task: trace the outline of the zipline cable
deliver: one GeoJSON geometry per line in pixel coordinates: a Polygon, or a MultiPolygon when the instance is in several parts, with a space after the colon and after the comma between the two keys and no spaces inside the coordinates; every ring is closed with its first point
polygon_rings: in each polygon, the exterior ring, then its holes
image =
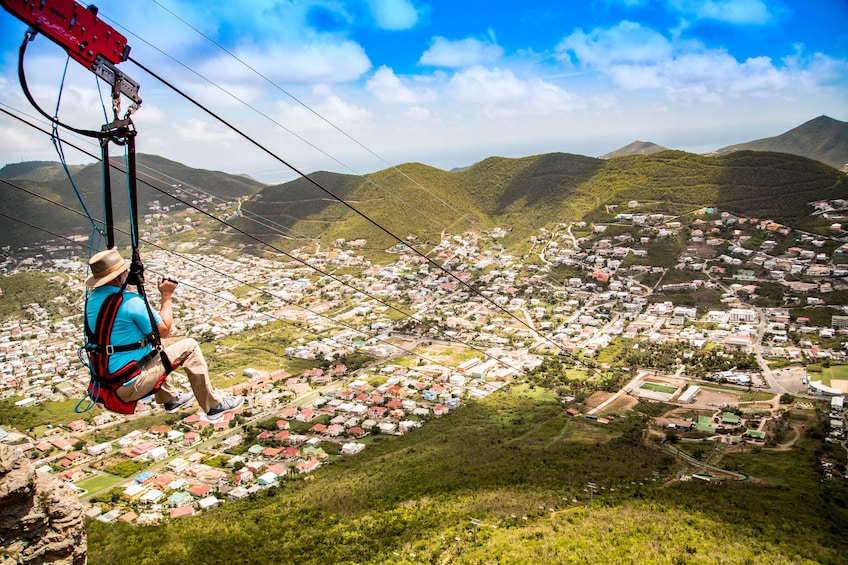
{"type": "MultiPolygon", "coordinates": [[[[195,106],[227,127],[254,146],[291,170],[308,182],[342,204],[364,220],[402,245],[406,246],[405,242],[387,228],[365,214],[314,179],[257,141],[156,73],[132,57],[128,57],[129,61],[195,106]]],[[[594,367],[565,350],[562,345],[541,333],[519,317],[480,292],[471,285],[437,263],[431,258],[410,246],[410,250],[469,290],[494,306],[508,316],[537,335],[543,340],[561,351],[563,355],[593,371],[598,372],[594,367]]]]}
{"type": "MultiPolygon", "coordinates": [[[[175,252],[148,240],[141,241],[166,253],[173,255],[186,262],[191,263],[267,295],[275,299],[281,300],[288,306],[299,308],[314,315],[330,321],[333,325],[345,328],[359,335],[368,336],[368,333],[322,313],[296,303],[287,301],[252,283],[237,278],[194,259],[189,258],[182,254],[175,252]]],[[[369,338],[432,364],[448,370],[453,370],[453,368],[442,364],[414,351],[387,340],[381,339],[379,335],[373,335],[369,338]]],[[[79,247],[84,247],[80,243],[42,227],[0,212],[0,216],[14,220],[31,228],[42,231],[60,239],[66,240],[79,247]]],[[[4,179],[0,179],[2,183],[39,198],[81,216],[80,212],[17,185],[4,179]]],[[[242,307],[244,306],[236,300],[232,300],[215,293],[210,292],[189,283],[180,282],[186,286],[224,301],[242,307]]],[[[303,329],[298,323],[267,313],[263,313],[268,317],[291,326],[299,330],[303,329]]],[[[523,374],[521,369],[501,359],[495,359],[501,364],[523,374]]],[[[485,352],[456,340],[448,339],[449,343],[455,341],[480,353],[489,358],[493,358],[485,352]]],[[[338,341],[332,337],[323,337],[339,346],[347,346],[347,344],[338,341]]],[[[119,229],[123,234],[128,232],[119,229]]]]}
{"type": "MultiPolygon", "coordinates": [[[[418,208],[404,200],[396,194],[385,188],[368,176],[358,172],[348,165],[284,125],[253,105],[219,85],[193,69],[120,24],[108,18],[104,18],[127,33],[135,37],[204,81],[221,91],[270,122],[338,164],[374,187],[390,196],[426,219],[446,230],[449,229],[442,222],[430,216],[418,208]]],[[[411,178],[396,168],[391,166],[407,178],[411,178]]],[[[455,209],[447,204],[450,209],[455,209]]],[[[473,225],[477,225],[470,221],[473,225]]]]}
{"type": "MultiPolygon", "coordinates": [[[[261,240],[250,234],[218,218],[213,215],[186,202],[170,194],[159,188],[148,183],[144,182],[149,187],[194,209],[204,215],[225,225],[247,237],[267,246],[291,259],[296,261],[341,284],[352,288],[357,291],[361,292],[370,298],[398,312],[405,318],[409,318],[414,320],[429,330],[433,330],[440,334],[442,328],[426,323],[426,321],[417,317],[417,313],[409,313],[383,301],[379,298],[352,286],[346,282],[316,266],[304,261],[277,247],[261,240]]],[[[533,327],[487,297],[475,288],[460,279],[448,271],[444,271],[444,269],[433,261],[416,250],[412,249],[415,253],[423,257],[431,264],[460,282],[474,293],[492,304],[499,310],[515,320],[535,334],[540,338],[550,343],[556,347],[562,349],[564,356],[571,358],[573,361],[582,365],[592,372],[602,375],[596,368],[566,351],[557,343],[548,337],[542,334],[533,327]]],[[[451,337],[450,341],[460,343],[483,354],[485,357],[492,358],[489,354],[473,345],[451,337]]],[[[9,112],[2,108],[0,110],[27,125],[45,133],[44,130],[9,112]]],[[[97,157],[81,148],[74,146],[78,150],[96,159],[97,157]]],[[[271,152],[260,145],[263,150],[270,153],[271,152]]],[[[257,141],[249,140],[254,144],[258,145],[257,141]]],[[[314,184],[316,184],[315,180],[308,179],[314,184]]],[[[247,137],[243,133],[239,132],[242,136],[247,137]]],[[[357,211],[357,214],[362,215],[362,213],[357,211]]],[[[373,220],[367,219],[373,224],[373,220]]],[[[351,205],[344,203],[349,207],[351,205]]],[[[297,169],[293,169],[298,173],[297,169]]],[[[112,165],[118,170],[116,166],[112,165]]],[[[329,192],[332,196],[336,197],[329,192]]]]}
{"type": "Polygon", "coordinates": [[[429,190],[415,179],[411,177],[396,166],[392,165],[381,156],[344,130],[305,103],[252,66],[178,15],[163,5],[157,0],[150,0],[155,4],[215,46],[249,70],[311,113],[358,146],[379,160],[388,167],[399,173],[408,180],[464,219],[481,232],[485,231],[482,227],[440,197],[429,190]]]}
{"type": "MultiPolygon", "coordinates": [[[[406,318],[411,318],[429,330],[433,330],[437,333],[441,333],[441,327],[428,324],[422,320],[415,318],[416,314],[405,312],[397,307],[382,300],[378,297],[355,287],[334,275],[287,252],[261,240],[252,235],[205,211],[168,193],[163,190],[143,181],[147,186],[185,205],[230,228],[315,271],[339,283],[365,295],[369,298],[401,314],[406,318]]],[[[459,343],[489,358],[494,359],[490,354],[474,345],[451,337],[448,341],[459,343]]],[[[34,196],[38,197],[50,202],[50,200],[36,193],[15,185],[4,179],[0,179],[1,182],[34,196]]],[[[521,370],[497,358],[496,360],[517,371],[521,370]]],[[[54,203],[67,210],[79,213],[71,208],[59,203],[54,203]]],[[[42,132],[36,125],[28,124],[42,132]]],[[[87,154],[82,148],[74,147],[87,154]]],[[[93,158],[97,158],[94,154],[89,154],[93,158]]],[[[120,171],[113,163],[112,167],[120,171]]],[[[4,113],[8,113],[4,109],[0,108],[4,113]]]]}

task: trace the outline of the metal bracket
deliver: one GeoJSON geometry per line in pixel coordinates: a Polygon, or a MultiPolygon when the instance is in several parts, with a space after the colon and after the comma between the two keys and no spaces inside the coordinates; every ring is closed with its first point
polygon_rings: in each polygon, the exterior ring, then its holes
{"type": "Polygon", "coordinates": [[[138,105],[140,105],[142,101],[138,93],[140,87],[139,84],[118,70],[116,66],[108,60],[102,56],[98,55],[92,67],[92,71],[99,77],[112,86],[116,86],[119,91],[138,105]]]}

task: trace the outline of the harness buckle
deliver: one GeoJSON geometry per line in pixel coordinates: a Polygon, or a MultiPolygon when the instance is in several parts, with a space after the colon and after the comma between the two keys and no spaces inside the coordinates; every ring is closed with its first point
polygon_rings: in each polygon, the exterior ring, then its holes
{"type": "Polygon", "coordinates": [[[105,347],[107,356],[108,355],[111,355],[115,353],[115,350],[114,345],[110,344],[107,344],[105,347]]]}

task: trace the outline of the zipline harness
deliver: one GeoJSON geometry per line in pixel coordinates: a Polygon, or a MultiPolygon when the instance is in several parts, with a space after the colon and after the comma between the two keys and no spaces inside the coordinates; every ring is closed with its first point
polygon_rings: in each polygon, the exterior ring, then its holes
{"type": "Polygon", "coordinates": [[[54,125],[54,137],[59,126],[86,137],[97,139],[101,147],[102,187],[107,248],[116,247],[111,186],[110,143],[125,147],[125,158],[132,253],[128,277],[118,292],[106,298],[97,316],[96,330],[92,332],[85,314],[84,321],[86,343],[78,352],[80,359],[89,369],[91,379],[86,396],[78,402],[75,411],[84,413],[96,403],[102,403],[108,410],[132,415],[137,401],[125,402],[118,397],[116,391],[140,373],[144,365],[159,355],[165,370],[153,389],[155,393],[180,361],[172,363],[165,354],[154,315],[144,291],[144,267],[139,250],[135,138],[136,132],[130,116],[142,103],[138,95],[139,85],[116,68],[116,64],[128,60],[130,47],[123,35],[97,17],[98,9],[93,5],[85,7],[73,0],[0,0],[0,5],[30,26],[19,51],[18,74],[23,93],[34,108],[54,125]],[[114,120],[97,131],[76,128],[60,122],[57,115],[52,116],[40,107],[29,90],[24,70],[24,57],[27,46],[40,32],[64,49],[70,57],[86,67],[110,85],[114,120]],[[151,332],[137,343],[114,345],[110,343],[113,326],[128,284],[134,285],[145,304],[150,320],[151,332]],[[153,348],[139,360],[129,363],[115,372],[109,372],[109,359],[113,353],[140,349],[149,346],[153,348]],[[124,116],[120,117],[121,94],[133,101],[124,116]],[[88,400],[88,406],[80,408],[88,400]]]}

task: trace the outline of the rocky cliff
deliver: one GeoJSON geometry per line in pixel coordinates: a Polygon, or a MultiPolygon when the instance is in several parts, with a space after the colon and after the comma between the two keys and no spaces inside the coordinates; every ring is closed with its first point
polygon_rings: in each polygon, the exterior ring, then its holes
{"type": "Polygon", "coordinates": [[[31,463],[20,450],[9,446],[0,445],[0,565],[36,564],[49,563],[56,564],[81,565],[86,562],[86,541],[83,508],[75,493],[54,476],[37,473],[31,463]]]}

